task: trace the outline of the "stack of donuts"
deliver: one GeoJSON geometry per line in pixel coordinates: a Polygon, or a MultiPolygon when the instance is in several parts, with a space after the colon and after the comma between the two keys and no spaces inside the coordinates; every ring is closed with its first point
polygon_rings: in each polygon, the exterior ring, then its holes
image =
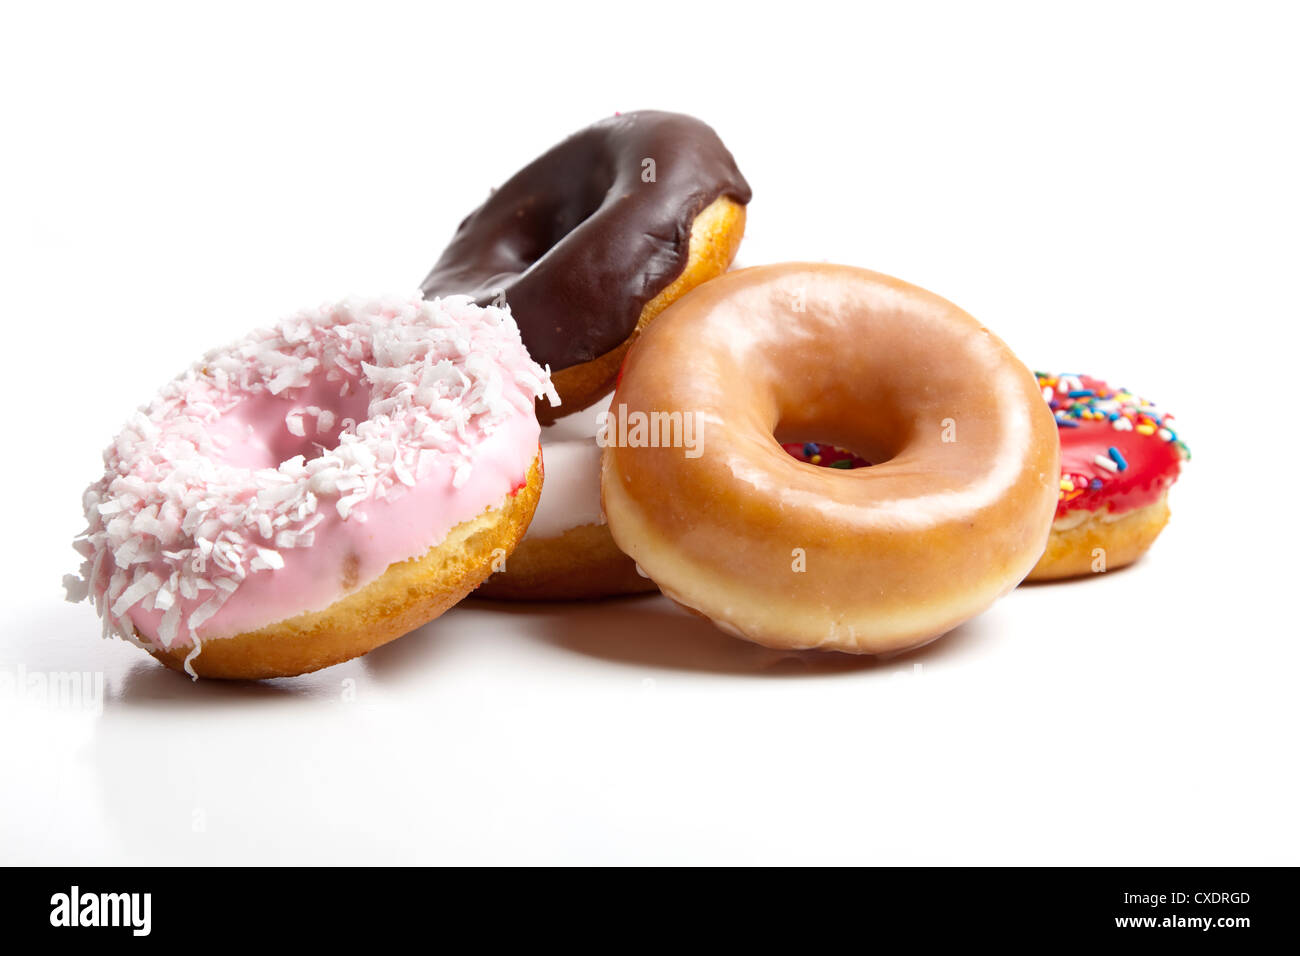
{"type": "Polygon", "coordinates": [[[915,648],[951,630],[1024,581],[1091,575],[1137,561],[1169,520],[1167,493],[1188,454],[1172,418],[1132,393],[1086,375],[1031,373],[1000,338],[946,299],[897,279],[849,265],[786,263],[729,271],[743,234],[751,188],[712,128],[680,113],[617,114],[571,136],[518,172],[465,218],[415,294],[348,300],[304,311],[203,356],[138,410],[104,453],[104,472],[85,492],[80,572],[64,577],[70,599],[94,604],[106,634],[123,638],[190,677],[263,678],[301,674],[355,657],[427,623],[463,599],[574,601],[658,591],[733,635],[768,647],[878,654],[915,648]]]}

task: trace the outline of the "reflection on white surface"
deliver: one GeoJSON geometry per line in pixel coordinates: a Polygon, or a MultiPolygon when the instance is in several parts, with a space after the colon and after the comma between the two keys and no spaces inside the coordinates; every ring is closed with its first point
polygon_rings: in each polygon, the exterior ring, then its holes
{"type": "Polygon", "coordinates": [[[565,607],[469,602],[422,629],[353,662],[299,678],[255,683],[190,682],[125,644],[99,641],[81,607],[31,620],[16,651],[28,668],[102,668],[108,690],[102,716],[5,702],[2,762],[18,783],[0,789],[5,862],[89,863],[715,861],[1084,861],[1278,859],[1270,827],[1213,829],[1191,846],[1184,835],[1223,802],[1249,800],[1259,820],[1279,819],[1292,798],[1289,769],[1267,742],[1234,731],[1282,720],[1286,697],[1254,694],[1251,705],[1218,703],[1207,687],[1269,678],[1246,658],[1205,654],[1209,639],[1169,631],[1165,609],[1147,599],[1152,588],[1170,587],[1179,574],[1177,548],[1161,546],[1159,559],[1095,580],[1019,589],[985,615],[922,651],[884,662],[843,656],[771,652],[730,638],[658,595],[565,607]],[[1123,633],[1088,625],[1104,606],[1126,608],[1123,633]],[[1162,726],[1177,713],[1181,733],[1147,741],[1136,730],[1162,726]],[[1213,749],[1215,774],[1205,774],[1206,747],[1213,749]],[[1043,628],[1047,619],[1081,624],[1043,628]]]}

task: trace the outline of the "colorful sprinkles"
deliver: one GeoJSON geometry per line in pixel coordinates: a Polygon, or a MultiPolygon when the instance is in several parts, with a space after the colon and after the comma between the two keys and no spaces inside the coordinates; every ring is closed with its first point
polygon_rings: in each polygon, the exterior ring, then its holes
{"type": "MultiPolygon", "coordinates": [[[[1129,431],[1174,445],[1181,460],[1190,460],[1190,450],[1178,436],[1173,416],[1162,413],[1151,403],[1124,389],[1112,389],[1091,378],[1085,385],[1084,377],[1076,374],[1052,375],[1036,371],[1037,383],[1060,429],[1075,429],[1087,422],[1107,422],[1118,432],[1129,431]]],[[[1098,491],[1104,487],[1108,477],[1128,471],[1129,463],[1117,447],[1109,446],[1104,454],[1096,454],[1092,462],[1103,472],[1102,477],[1065,472],[1061,476],[1059,498],[1061,502],[1069,501],[1089,491],[1098,491]]]]}
{"type": "Polygon", "coordinates": [[[869,462],[853,453],[828,443],[807,442],[803,443],[783,443],[784,450],[798,460],[815,465],[839,469],[850,469],[869,466],[869,462]]]}

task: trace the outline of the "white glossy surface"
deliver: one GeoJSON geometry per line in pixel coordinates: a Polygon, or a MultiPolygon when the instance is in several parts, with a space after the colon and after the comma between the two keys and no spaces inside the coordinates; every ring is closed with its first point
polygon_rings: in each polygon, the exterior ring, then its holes
{"type": "Polygon", "coordinates": [[[0,862],[627,862],[1300,863],[1297,817],[1294,436],[1291,430],[1300,155],[1291,99],[1300,77],[1284,8],[1195,11],[1177,5],[1078,11],[787,9],[711,12],[695,6],[565,14],[567,40],[545,42],[560,13],[546,6],[511,13],[470,5],[360,14],[255,9],[216,18],[157,11],[14,12],[0,38],[2,113],[0,252],[8,350],[0,679],[80,669],[104,674],[103,715],[0,692],[0,862]],[[926,650],[888,662],[779,656],[736,641],[654,597],[581,607],[469,605],[363,659],[304,678],[258,685],[189,684],[126,644],[100,642],[92,611],[59,602],[83,487],[98,470],[98,452],[134,406],[204,349],[308,302],[415,285],[477,197],[562,135],[607,112],[648,106],[692,111],[716,125],[756,190],[742,262],[824,258],[869,266],[936,290],[983,320],[1033,365],[1094,371],[1176,411],[1196,456],[1171,496],[1173,523],[1141,566],[1094,580],[1023,588],[926,650]],[[728,83],[690,66],[684,20],[737,57],[728,83]],[[433,36],[488,37],[493,70],[475,43],[430,43],[433,36]],[[520,78],[545,78],[521,100],[520,78]],[[448,96],[445,78],[474,72],[448,96]]]}

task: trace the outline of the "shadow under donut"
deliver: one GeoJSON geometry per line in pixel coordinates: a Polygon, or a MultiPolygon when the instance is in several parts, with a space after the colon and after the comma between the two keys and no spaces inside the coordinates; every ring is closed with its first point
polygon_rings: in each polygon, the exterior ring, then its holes
{"type": "Polygon", "coordinates": [[[683,609],[661,595],[640,595],[587,603],[537,603],[497,602],[476,598],[465,601],[461,608],[472,612],[530,616],[532,626],[520,630],[564,650],[616,664],[747,677],[823,677],[896,669],[899,662],[935,661],[987,636],[976,618],[921,648],[885,657],[862,656],[829,651],[790,651],[769,649],[725,634],[706,619],[683,609]]]}
{"type": "Polygon", "coordinates": [[[190,677],[143,658],[124,673],[113,688],[112,697],[113,705],[139,709],[157,708],[171,710],[177,708],[198,709],[276,705],[297,705],[307,701],[335,700],[339,695],[342,679],[357,675],[348,662],[291,678],[272,678],[260,680],[221,680],[201,679],[191,682],[190,677]]]}
{"type": "Polygon", "coordinates": [[[45,614],[32,616],[21,622],[21,632],[39,636],[14,650],[3,663],[14,669],[20,665],[30,674],[84,675],[102,678],[103,705],[107,709],[198,709],[227,707],[244,708],[261,704],[285,704],[337,695],[338,680],[348,676],[347,664],[298,677],[257,681],[243,680],[191,680],[187,674],[170,670],[140,650],[116,639],[108,640],[96,636],[97,625],[88,625],[82,609],[64,605],[45,614]]]}

